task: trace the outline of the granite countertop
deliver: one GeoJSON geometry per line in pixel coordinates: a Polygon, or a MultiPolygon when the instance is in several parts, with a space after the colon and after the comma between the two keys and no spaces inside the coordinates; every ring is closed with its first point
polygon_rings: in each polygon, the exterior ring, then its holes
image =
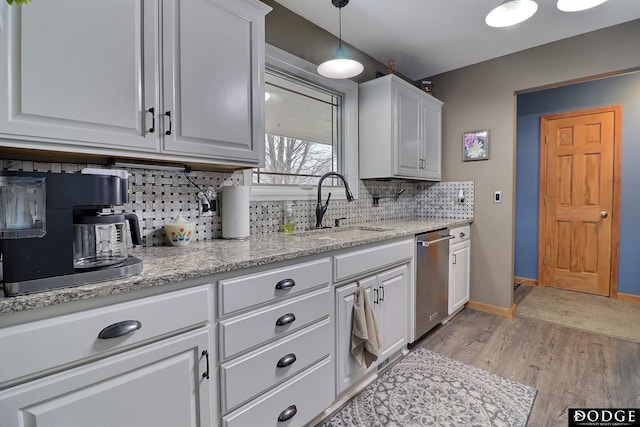
{"type": "MultiPolygon", "coordinates": [[[[360,225],[365,229],[375,229],[379,232],[342,239],[325,239],[309,236],[310,232],[302,232],[290,234],[276,233],[253,235],[245,240],[228,240],[218,239],[192,243],[185,247],[168,246],[132,249],[131,254],[143,260],[143,270],[141,274],[127,278],[51,290],[21,296],[0,298],[0,315],[44,307],[151,287],[155,287],[190,279],[195,279],[219,273],[294,259],[310,255],[402,237],[447,227],[468,224],[472,220],[459,220],[447,218],[423,218],[368,223],[360,225]]],[[[358,226],[344,226],[341,230],[353,229],[358,226]]],[[[321,233],[326,230],[320,230],[316,233],[321,233]]]]}

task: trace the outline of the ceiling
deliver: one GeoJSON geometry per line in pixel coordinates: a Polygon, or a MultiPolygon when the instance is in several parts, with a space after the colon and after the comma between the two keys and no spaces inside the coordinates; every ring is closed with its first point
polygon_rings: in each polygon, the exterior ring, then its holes
{"type": "MultiPolygon", "coordinates": [[[[610,0],[590,10],[571,13],[563,12],[557,9],[555,0],[538,0],[538,11],[532,18],[515,26],[503,28],[491,28],[484,23],[485,15],[502,1],[500,0],[351,0],[342,10],[342,36],[344,41],[383,63],[393,58],[396,71],[411,79],[416,80],[540,45],[640,18],[640,0],[610,0]]],[[[329,0],[275,0],[281,5],[337,36],[339,31],[339,11],[329,0]]]]}

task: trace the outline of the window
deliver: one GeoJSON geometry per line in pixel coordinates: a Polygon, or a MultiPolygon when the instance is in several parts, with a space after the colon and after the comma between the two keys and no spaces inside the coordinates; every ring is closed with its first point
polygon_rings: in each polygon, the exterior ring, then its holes
{"type": "Polygon", "coordinates": [[[341,139],[338,131],[339,117],[342,101],[342,95],[316,86],[295,77],[267,67],[265,78],[265,166],[253,170],[253,184],[269,184],[292,185],[307,184],[316,185],[320,176],[327,172],[341,170],[338,166],[338,154],[341,150],[341,139]]]}
{"type": "MultiPolygon", "coordinates": [[[[272,46],[266,45],[265,96],[265,166],[245,173],[245,182],[251,182],[251,200],[271,200],[316,199],[315,189],[320,176],[329,171],[336,171],[344,175],[355,197],[358,189],[357,162],[358,145],[357,132],[357,83],[349,80],[332,80],[319,76],[314,65],[272,46]]],[[[327,179],[322,186],[340,185],[339,180],[327,179]]],[[[336,196],[345,192],[335,191],[336,196]]]]}

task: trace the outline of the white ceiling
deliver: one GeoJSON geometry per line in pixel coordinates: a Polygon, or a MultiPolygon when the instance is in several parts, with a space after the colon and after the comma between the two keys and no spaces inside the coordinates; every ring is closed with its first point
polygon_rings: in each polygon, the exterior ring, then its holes
{"type": "MultiPolygon", "coordinates": [[[[343,40],[386,65],[388,59],[394,59],[396,71],[411,79],[416,80],[565,38],[640,18],[640,0],[610,0],[590,10],[572,13],[562,12],[557,9],[555,0],[538,0],[538,12],[530,19],[513,27],[501,28],[490,28],[484,22],[485,16],[491,9],[500,4],[502,0],[351,0],[342,10],[342,34],[343,40]]],[[[276,0],[281,5],[337,36],[339,28],[339,11],[329,0],[276,0]]]]}

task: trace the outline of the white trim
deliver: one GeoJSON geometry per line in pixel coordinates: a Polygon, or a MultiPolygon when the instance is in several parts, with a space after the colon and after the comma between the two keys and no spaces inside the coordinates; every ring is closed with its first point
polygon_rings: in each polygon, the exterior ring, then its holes
{"type": "MultiPolygon", "coordinates": [[[[304,60],[274,46],[267,44],[265,50],[265,64],[276,68],[311,82],[343,94],[343,156],[344,174],[354,198],[358,199],[358,186],[359,182],[358,167],[358,83],[347,79],[338,80],[328,79],[318,74],[316,65],[304,60]]],[[[274,186],[251,186],[251,176],[251,170],[246,170],[244,174],[244,183],[251,187],[250,198],[253,201],[294,200],[315,200],[317,196],[317,187],[313,186],[296,187],[274,186]]],[[[336,188],[332,193],[332,199],[346,199],[343,190],[336,188]]],[[[327,194],[331,186],[323,185],[323,194],[327,194]]]]}

